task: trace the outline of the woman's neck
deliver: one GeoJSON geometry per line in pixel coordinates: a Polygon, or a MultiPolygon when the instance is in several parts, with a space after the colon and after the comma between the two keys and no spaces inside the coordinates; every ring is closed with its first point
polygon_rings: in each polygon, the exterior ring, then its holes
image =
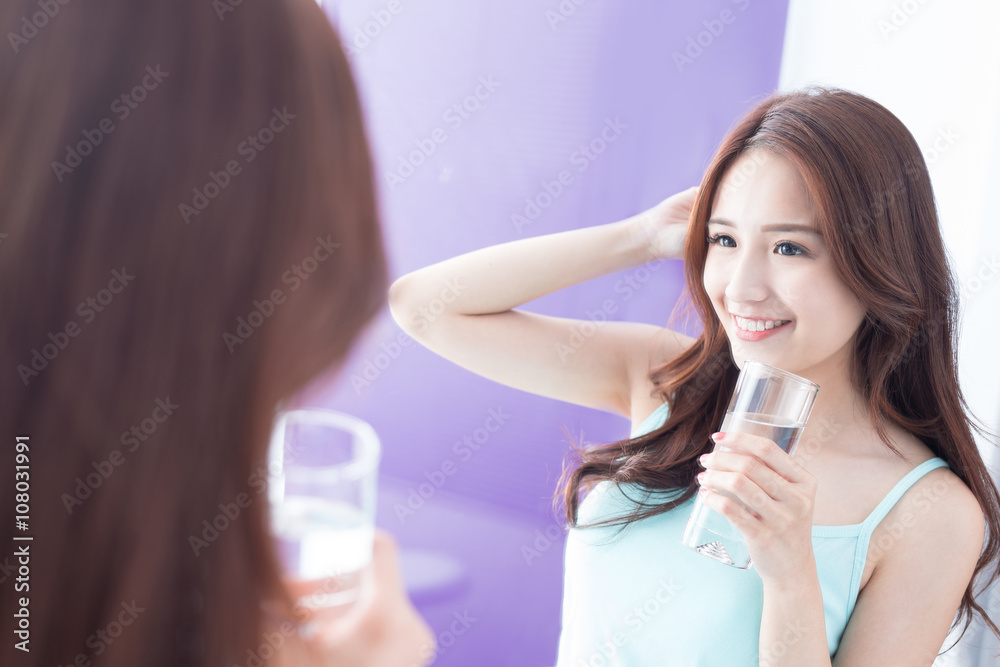
{"type": "Polygon", "coordinates": [[[802,456],[859,455],[873,453],[873,443],[879,440],[869,414],[867,400],[852,386],[846,368],[831,368],[811,370],[803,375],[821,386],[816,400],[797,447],[796,457],[802,456]]]}

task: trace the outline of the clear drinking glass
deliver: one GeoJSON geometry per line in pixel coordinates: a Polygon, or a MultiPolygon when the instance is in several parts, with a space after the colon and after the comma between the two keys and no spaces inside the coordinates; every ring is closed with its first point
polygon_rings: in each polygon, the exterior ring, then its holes
{"type": "MultiPolygon", "coordinates": [[[[764,437],[773,441],[791,456],[794,451],[813,405],[820,386],[806,379],[760,362],[747,360],[742,367],[720,431],[730,433],[746,433],[764,437]]],[[[743,537],[728,519],[707,507],[698,495],[682,538],[684,545],[720,562],[742,569],[750,568],[751,560],[743,537]]],[[[739,501],[728,492],[718,491],[734,500],[739,501]]],[[[716,449],[727,450],[724,446],[717,444],[716,449]]]]}
{"type": "Polygon", "coordinates": [[[381,453],[380,442],[373,428],[362,420],[336,411],[310,408],[279,412],[275,418],[269,452],[271,528],[284,569],[286,584],[314,620],[339,614],[360,596],[363,571],[372,558],[375,523],[377,471],[381,453]]]}

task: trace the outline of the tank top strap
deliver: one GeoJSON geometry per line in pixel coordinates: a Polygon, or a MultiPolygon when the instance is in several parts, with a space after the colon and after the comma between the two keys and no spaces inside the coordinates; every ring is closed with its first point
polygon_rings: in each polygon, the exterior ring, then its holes
{"type": "Polygon", "coordinates": [[[862,525],[862,535],[869,536],[907,490],[927,473],[941,467],[949,467],[947,462],[938,456],[920,464],[908,473],[896,484],[867,518],[862,525]]]}

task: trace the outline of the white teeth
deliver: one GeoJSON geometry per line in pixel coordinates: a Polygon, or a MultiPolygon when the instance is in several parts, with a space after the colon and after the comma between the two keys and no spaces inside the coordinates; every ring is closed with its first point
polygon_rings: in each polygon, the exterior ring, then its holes
{"type": "Polygon", "coordinates": [[[749,332],[755,332],[772,329],[789,322],[785,320],[774,321],[776,320],[754,320],[733,316],[739,328],[749,332]]]}

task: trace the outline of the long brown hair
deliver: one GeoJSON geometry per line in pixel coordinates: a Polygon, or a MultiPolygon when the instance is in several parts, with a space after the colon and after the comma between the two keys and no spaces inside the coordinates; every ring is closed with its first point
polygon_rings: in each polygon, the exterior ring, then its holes
{"type": "MultiPolygon", "coordinates": [[[[684,490],[669,502],[655,503],[637,499],[633,512],[587,525],[622,525],[674,509],[697,493],[698,457],[711,449],[710,435],[721,423],[739,371],[730,357],[727,336],[702,285],[707,249],[705,229],[716,190],[738,157],[754,149],[771,151],[791,161],[803,176],[818,210],[818,222],[840,276],[868,311],[854,339],[851,381],[867,402],[870,418],[884,444],[898,454],[886,435],[885,423],[895,423],[922,439],[967,485],[982,505],[989,531],[986,545],[976,566],[975,576],[1000,557],[1000,497],[973,437],[973,428],[987,436],[985,429],[972,421],[958,382],[955,355],[958,297],[946,258],[926,165],[914,137],[894,115],[873,100],[845,90],[814,87],[803,91],[776,93],[757,104],[726,136],[704,175],[690,218],[684,257],[687,293],[704,327],[700,336],[685,352],[649,373],[656,397],[670,404],[670,415],[662,427],[646,434],[586,450],[576,446],[577,467],[565,467],[559,491],[567,522],[575,527],[581,494],[603,480],[634,484],[646,490],[684,490]]],[[[998,636],[999,630],[975,600],[971,581],[962,599],[958,621],[965,617],[967,630],[975,610],[998,636]]],[[[983,588],[1000,576],[994,572],[983,588]]]]}
{"type": "Polygon", "coordinates": [[[13,26],[19,39],[0,59],[0,323],[2,483],[0,562],[15,570],[1,579],[0,614],[5,620],[0,664],[73,664],[79,654],[107,665],[243,665],[274,653],[261,631],[269,626],[262,605],[295,620],[267,531],[265,444],[276,404],[346,356],[352,340],[384,304],[388,280],[360,102],[340,42],[315,0],[221,3],[198,0],[101,0],[80,4],[50,3],[56,14],[47,19],[36,0],[3,3],[0,25],[13,26]],[[25,530],[15,529],[13,450],[16,436],[29,438],[30,516],[25,530]],[[15,649],[9,629],[22,597],[29,597],[30,654],[15,649]],[[19,560],[10,554],[23,544],[30,550],[30,589],[14,587],[19,560]]]}

